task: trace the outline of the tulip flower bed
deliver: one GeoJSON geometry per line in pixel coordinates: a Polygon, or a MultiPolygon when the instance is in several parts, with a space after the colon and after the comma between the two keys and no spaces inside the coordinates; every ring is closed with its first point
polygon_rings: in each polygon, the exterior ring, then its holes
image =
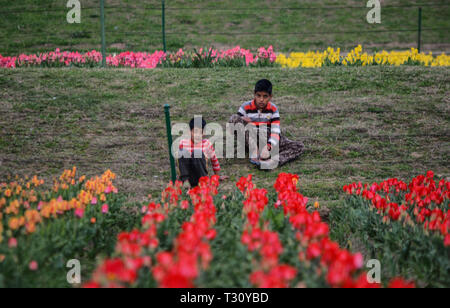
{"type": "MultiPolygon", "coordinates": [[[[329,226],[322,221],[317,211],[310,213],[307,209],[308,199],[297,191],[298,175],[280,174],[274,186],[277,194],[269,194],[267,190],[255,188],[251,175],[237,182],[238,191],[232,196],[218,196],[218,176],[202,178],[198,187],[189,191],[190,202],[186,200],[181,188],[181,183],[170,184],[163,194],[159,205],[153,202],[142,208],[141,227],[131,232],[121,233],[118,237],[115,254],[101,262],[85,286],[90,288],[109,287],[301,287],[380,287],[380,284],[369,284],[363,266],[363,258],[360,253],[352,254],[329,239],[329,226]]],[[[414,287],[413,283],[398,278],[384,285],[391,287],[414,287]]]]}
{"type": "MultiPolygon", "coordinates": [[[[267,49],[263,47],[259,48],[255,54],[249,50],[243,49],[238,46],[232,49],[222,51],[211,48],[207,48],[192,52],[186,52],[180,49],[177,53],[165,53],[162,51],[155,51],[154,53],[136,52],[127,51],[119,54],[109,55],[106,58],[106,66],[113,67],[146,68],[166,67],[189,68],[211,67],[218,66],[236,67],[251,66],[273,66],[276,59],[276,56],[271,46],[267,49]]],[[[2,57],[0,54],[0,68],[33,67],[98,67],[102,61],[102,54],[96,50],[84,53],[66,51],[62,52],[58,49],[54,52],[29,55],[22,54],[17,57],[2,57]]]]}
{"type": "Polygon", "coordinates": [[[212,200],[214,194],[217,194],[218,178],[214,177],[211,179],[203,178],[199,186],[189,192],[193,205],[193,212],[186,200],[180,202],[181,190],[179,181],[174,185],[170,184],[163,193],[162,201],[164,205],[152,203],[142,209],[142,231],[134,230],[129,233],[120,233],[116,248],[116,257],[105,260],[94,273],[92,281],[85,285],[85,287],[122,287],[135,285],[141,287],[192,287],[201,270],[206,270],[212,258],[209,243],[215,236],[215,230],[212,228],[215,222],[215,207],[212,200]],[[182,230],[175,238],[174,231],[181,225],[182,230]],[[184,221],[188,217],[188,221],[184,221]]]}
{"type": "Polygon", "coordinates": [[[369,255],[380,260],[387,275],[400,274],[412,277],[425,286],[449,287],[450,283],[450,207],[450,182],[444,179],[437,181],[433,172],[429,171],[426,175],[416,176],[409,184],[394,178],[379,183],[367,184],[355,183],[344,186],[344,190],[348,197],[344,207],[334,210],[332,214],[333,232],[342,243],[347,243],[351,234],[356,234],[368,251],[369,255]]]}
{"type": "Polygon", "coordinates": [[[91,266],[97,254],[109,254],[114,247],[116,235],[119,230],[128,228],[134,221],[120,209],[123,202],[112,182],[116,175],[108,170],[102,176],[88,179],[84,175],[76,179],[76,167],[71,170],[66,170],[54,184],[51,190],[42,189],[44,182],[36,176],[30,179],[17,179],[9,183],[0,183],[0,287],[31,287],[70,286],[66,280],[66,262],[72,259],[77,259],[87,266],[86,262],[90,262],[91,266]]]}
{"type": "MultiPolygon", "coordinates": [[[[286,68],[334,66],[352,66],[385,65],[393,66],[406,65],[439,66],[450,66],[450,56],[443,54],[436,56],[419,52],[413,48],[408,51],[382,51],[372,55],[362,52],[362,46],[360,45],[342,57],[340,48],[336,49],[329,47],[326,51],[294,52],[287,56],[282,53],[276,54],[272,46],[267,48],[261,47],[255,52],[237,47],[227,50],[219,50],[212,48],[203,48],[189,52],[181,50],[175,53],[165,53],[159,50],[152,53],[127,51],[119,54],[107,55],[105,64],[109,67],[145,68],[150,69],[159,67],[188,68],[223,67],[267,67],[278,66],[286,68]]],[[[57,48],[54,52],[27,55],[23,54],[16,57],[4,57],[0,55],[0,68],[39,67],[99,67],[102,61],[102,54],[95,50],[84,53],[66,51],[62,52],[57,48]]]]}
{"type": "Polygon", "coordinates": [[[431,173],[416,178],[408,185],[395,179],[372,185],[352,184],[343,188],[351,196],[348,211],[334,212],[333,232],[345,237],[349,227],[363,234],[377,235],[368,242],[383,248],[386,254],[380,256],[382,264],[400,254],[402,259],[398,268],[389,273],[390,281],[383,279],[381,284],[368,282],[362,254],[344,249],[330,238],[330,226],[320,218],[317,201],[312,210],[308,207],[308,199],[298,191],[299,176],[283,173],[278,176],[273,191],[255,188],[251,175],[239,179],[236,192],[231,196],[219,196],[219,182],[217,176],[202,178],[198,187],[183,193],[181,182],[172,183],[162,192],[160,203],[151,202],[134,215],[124,211],[121,206],[124,201],[113,184],[116,175],[108,170],[102,176],[89,179],[83,176],[76,179],[76,168],[64,172],[49,190],[42,189],[44,182],[36,176],[0,184],[0,287],[70,286],[66,279],[68,260],[79,259],[83,267],[83,285],[90,288],[109,287],[249,287],[275,288],[298,287],[414,287],[415,284],[398,276],[413,277],[423,281],[433,280],[438,285],[448,285],[448,223],[449,219],[448,204],[450,185],[445,179],[436,184],[431,173]],[[421,261],[419,268],[405,270],[402,265],[421,261]],[[98,256],[103,258],[94,269],[94,263],[98,256]],[[407,200],[400,206],[395,205],[402,200],[407,200]],[[363,213],[367,217],[351,216],[363,213]]]}
{"type": "Polygon", "coordinates": [[[336,49],[330,47],[326,50],[322,52],[318,51],[305,53],[301,52],[293,52],[288,57],[282,53],[277,56],[276,63],[286,68],[309,67],[336,66],[358,66],[381,65],[389,66],[410,65],[433,66],[450,66],[450,57],[444,53],[436,57],[430,52],[429,54],[419,53],[417,49],[413,48],[408,51],[394,51],[388,52],[383,50],[374,54],[363,53],[363,47],[359,45],[344,56],[341,53],[340,48],[336,49]]]}

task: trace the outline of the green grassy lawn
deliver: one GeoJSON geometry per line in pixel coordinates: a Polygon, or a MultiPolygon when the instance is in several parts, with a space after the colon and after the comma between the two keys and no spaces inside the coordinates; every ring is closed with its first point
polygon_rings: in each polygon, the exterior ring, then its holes
{"type": "Polygon", "coordinates": [[[32,175],[38,174],[51,183],[52,177],[61,174],[62,170],[77,165],[81,174],[96,175],[109,168],[118,175],[117,184],[120,191],[129,194],[130,202],[147,200],[147,194],[159,194],[169,180],[170,174],[163,107],[166,102],[172,105],[172,123],[188,121],[194,114],[202,114],[208,122],[216,122],[225,125],[229,115],[236,112],[241,103],[251,98],[254,81],[263,77],[271,79],[274,84],[274,102],[280,106],[282,120],[282,129],[289,138],[304,141],[307,150],[300,159],[272,172],[259,171],[242,159],[221,160],[224,173],[231,176],[231,180],[224,184],[223,192],[231,191],[239,177],[252,173],[256,183],[264,187],[273,184],[279,172],[299,173],[301,193],[330,207],[338,203],[343,198],[342,185],[355,181],[378,181],[391,177],[399,177],[405,180],[431,169],[439,176],[449,177],[450,145],[449,92],[450,88],[448,68],[400,67],[326,67],[318,69],[291,70],[276,68],[252,69],[157,69],[153,70],[123,69],[30,69],[0,70],[0,181],[6,181],[8,174],[32,175]]]}
{"type": "MultiPolygon", "coordinates": [[[[236,0],[215,1],[195,0],[171,0],[166,2],[167,45],[169,50],[209,46],[220,48],[233,47],[237,45],[246,48],[256,49],[257,47],[273,45],[276,51],[299,51],[324,49],[329,46],[340,47],[346,52],[360,43],[368,50],[393,49],[407,49],[417,46],[417,31],[379,32],[386,30],[417,30],[418,7],[388,7],[395,5],[404,5],[424,3],[423,14],[423,28],[439,30],[422,32],[422,46],[424,51],[449,52],[450,6],[446,0],[421,1],[399,0],[381,1],[382,7],[381,24],[367,24],[366,17],[369,9],[365,7],[367,1],[344,0],[306,0],[301,2],[294,0],[248,0],[244,2],[236,0]],[[336,7],[361,7],[357,8],[328,9],[329,6],[336,7]],[[307,9],[287,10],[281,8],[299,8],[315,8],[307,9]],[[431,4],[445,4],[448,6],[428,6],[431,4]]],[[[43,0],[24,0],[18,1],[0,0],[0,55],[15,55],[23,52],[32,53],[52,50],[56,48],[85,51],[100,48],[100,26],[99,1],[89,0],[82,1],[81,24],[67,24],[66,17],[68,10],[65,1],[43,0]]],[[[162,49],[160,1],[106,0],[106,21],[107,43],[108,53],[128,50],[139,51],[151,51],[162,49]]]]}

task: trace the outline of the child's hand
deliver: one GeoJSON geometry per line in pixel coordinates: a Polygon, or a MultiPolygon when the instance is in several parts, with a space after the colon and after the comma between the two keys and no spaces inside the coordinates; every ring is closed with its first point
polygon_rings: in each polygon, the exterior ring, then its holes
{"type": "Polygon", "coordinates": [[[269,150],[270,151],[268,146],[265,146],[262,151],[260,155],[260,158],[263,160],[268,160],[270,158],[270,154],[269,150]]]}
{"type": "Polygon", "coordinates": [[[242,119],[246,124],[247,122],[247,124],[252,122],[250,118],[248,117],[242,117],[242,119]]]}

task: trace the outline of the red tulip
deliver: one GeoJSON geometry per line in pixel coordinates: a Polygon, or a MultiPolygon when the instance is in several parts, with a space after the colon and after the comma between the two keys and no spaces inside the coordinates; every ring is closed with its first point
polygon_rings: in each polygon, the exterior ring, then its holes
{"type": "Polygon", "coordinates": [[[396,278],[392,280],[389,285],[388,288],[415,288],[415,284],[413,282],[409,282],[404,280],[401,278],[396,278]]]}

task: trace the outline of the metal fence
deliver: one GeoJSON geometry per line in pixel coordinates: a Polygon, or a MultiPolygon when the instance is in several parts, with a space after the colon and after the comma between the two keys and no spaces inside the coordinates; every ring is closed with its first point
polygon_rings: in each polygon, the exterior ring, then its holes
{"type": "MultiPolygon", "coordinates": [[[[108,0],[99,0],[97,5],[86,6],[81,8],[83,12],[91,12],[94,21],[93,26],[97,17],[97,25],[89,31],[61,31],[50,33],[18,29],[7,35],[0,35],[0,53],[4,52],[1,46],[9,45],[7,40],[23,42],[23,46],[27,46],[27,40],[41,36],[50,41],[55,38],[70,37],[70,47],[73,41],[81,42],[86,38],[98,38],[103,56],[103,65],[105,65],[108,39],[113,34],[122,38],[141,37],[145,40],[159,40],[159,48],[167,52],[168,46],[175,38],[192,36],[203,37],[218,36],[233,39],[247,36],[260,37],[283,37],[298,38],[299,42],[308,42],[307,38],[316,37],[333,36],[331,43],[339,44],[343,41],[336,39],[343,35],[350,35],[355,39],[351,42],[344,42],[355,46],[360,36],[374,35],[378,38],[386,36],[387,40],[376,43],[380,45],[386,45],[390,43],[388,35],[394,33],[405,35],[409,35],[408,42],[414,42],[420,52],[423,40],[430,33],[439,33],[444,40],[443,42],[433,41],[427,43],[449,43],[447,36],[442,37],[442,33],[450,33],[450,24],[446,21],[442,21],[436,26],[423,26],[423,17],[432,9],[450,12],[450,2],[446,1],[415,4],[382,5],[382,12],[389,12],[389,10],[398,10],[401,14],[406,12],[411,16],[416,16],[408,25],[389,28],[368,27],[370,29],[337,29],[332,31],[319,28],[315,31],[272,31],[255,29],[255,31],[200,31],[191,28],[187,25],[183,25],[184,32],[178,29],[172,30],[166,24],[167,18],[176,12],[204,14],[245,14],[250,15],[256,10],[277,16],[283,12],[306,12],[312,15],[322,16],[320,12],[343,10],[351,11],[358,10],[365,14],[370,8],[364,5],[358,6],[327,6],[315,7],[311,6],[261,7],[208,7],[168,6],[169,0],[153,1],[151,5],[140,2],[139,5],[108,5],[108,0]],[[146,14],[151,21],[150,30],[134,27],[130,30],[110,30],[114,23],[114,17],[109,18],[108,12],[121,12],[125,14],[137,10],[146,14]]],[[[0,10],[0,18],[7,15],[40,14],[46,14],[56,13],[67,14],[69,8],[23,8],[12,10],[0,10]]],[[[276,22],[283,22],[279,18],[276,22]]]]}

